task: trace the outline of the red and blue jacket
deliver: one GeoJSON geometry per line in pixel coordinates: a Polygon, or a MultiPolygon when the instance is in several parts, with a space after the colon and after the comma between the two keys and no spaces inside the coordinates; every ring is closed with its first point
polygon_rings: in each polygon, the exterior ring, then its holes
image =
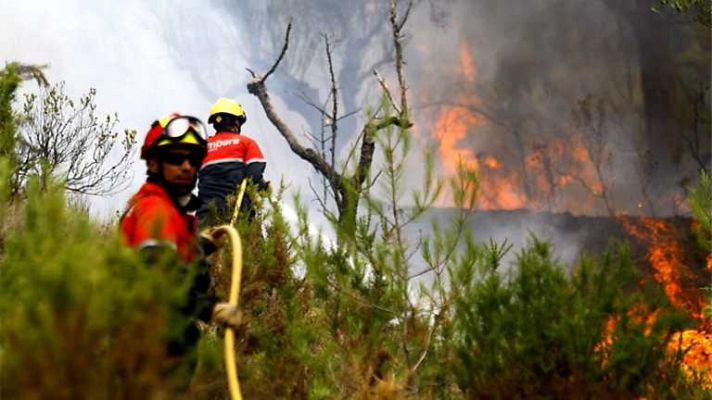
{"type": "Polygon", "coordinates": [[[201,203],[197,213],[202,221],[212,202],[219,212],[229,212],[226,202],[226,196],[235,193],[242,180],[246,178],[251,178],[253,182],[261,187],[265,184],[263,175],[266,165],[264,157],[257,143],[252,138],[237,133],[222,131],[209,138],[207,155],[199,172],[198,190],[201,203]]]}

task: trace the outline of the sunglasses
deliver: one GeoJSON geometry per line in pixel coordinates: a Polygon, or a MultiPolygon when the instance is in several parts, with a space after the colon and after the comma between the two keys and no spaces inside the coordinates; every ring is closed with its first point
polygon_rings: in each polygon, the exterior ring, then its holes
{"type": "Polygon", "coordinates": [[[204,124],[197,118],[189,116],[181,116],[170,121],[166,127],[162,130],[162,136],[170,139],[174,141],[178,141],[191,131],[203,142],[207,142],[207,131],[204,124]]]}
{"type": "Polygon", "coordinates": [[[163,162],[176,166],[181,166],[187,160],[189,161],[190,165],[196,168],[201,167],[204,158],[202,154],[197,154],[193,152],[187,154],[167,152],[162,154],[160,158],[163,162]]]}

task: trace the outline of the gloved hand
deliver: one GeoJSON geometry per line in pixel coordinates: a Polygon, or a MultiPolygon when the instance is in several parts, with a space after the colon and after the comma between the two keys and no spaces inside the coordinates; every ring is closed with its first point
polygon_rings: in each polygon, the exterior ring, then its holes
{"type": "Polygon", "coordinates": [[[217,250],[217,246],[210,236],[206,234],[201,233],[199,237],[199,245],[206,257],[209,256],[217,250]]]}
{"type": "Polygon", "coordinates": [[[263,180],[258,184],[258,189],[265,192],[270,193],[271,193],[271,181],[267,181],[263,180]]]}
{"type": "Polygon", "coordinates": [[[224,326],[234,329],[238,329],[242,323],[242,312],[238,308],[238,307],[225,302],[221,302],[216,304],[213,309],[212,317],[212,321],[224,326]]]}

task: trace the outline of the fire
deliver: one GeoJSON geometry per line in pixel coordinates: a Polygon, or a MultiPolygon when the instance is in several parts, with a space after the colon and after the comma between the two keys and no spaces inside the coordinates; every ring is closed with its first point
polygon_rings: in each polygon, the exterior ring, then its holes
{"type": "MultiPolygon", "coordinates": [[[[603,354],[603,361],[605,364],[608,360],[608,357],[610,346],[613,345],[615,329],[622,319],[620,315],[613,315],[607,318],[605,325],[603,329],[602,341],[595,346],[594,350],[603,354]]],[[[635,306],[625,314],[628,318],[638,323],[642,323],[645,327],[643,331],[643,335],[649,335],[658,313],[654,311],[647,310],[640,306],[635,306]]]]}
{"type": "Polygon", "coordinates": [[[670,223],[663,220],[646,217],[640,217],[638,225],[629,218],[621,217],[619,218],[627,232],[641,241],[648,244],[647,259],[653,270],[655,279],[662,285],[669,300],[674,306],[690,311],[692,316],[698,319],[702,319],[702,310],[705,305],[705,300],[696,288],[683,288],[683,282],[693,276],[693,272],[685,263],[683,248],[676,235],[670,223]]]}
{"type": "Polygon", "coordinates": [[[703,385],[707,388],[712,389],[712,358],[712,335],[709,331],[691,330],[687,330],[673,334],[668,345],[668,349],[673,355],[678,352],[682,352],[682,369],[691,376],[702,374],[707,374],[701,376],[703,385]]]}
{"type": "Polygon", "coordinates": [[[455,107],[447,110],[440,115],[436,123],[435,132],[438,132],[440,141],[439,148],[440,160],[444,167],[447,176],[454,176],[457,172],[459,163],[463,163],[466,168],[474,169],[478,169],[478,165],[474,153],[471,149],[462,148],[458,145],[467,135],[469,127],[481,124],[481,120],[469,110],[464,107],[455,107]]]}
{"type": "MultiPolygon", "coordinates": [[[[515,145],[511,142],[516,132],[503,131],[501,121],[495,125],[486,112],[487,108],[477,93],[474,85],[478,77],[476,61],[470,44],[461,41],[459,48],[459,63],[453,66],[449,75],[460,76],[460,85],[449,91],[446,105],[441,106],[432,120],[436,122],[431,127],[432,137],[439,140],[438,151],[441,170],[445,177],[455,176],[460,165],[477,172],[480,184],[477,206],[481,209],[494,210],[529,209],[533,210],[568,211],[577,214],[593,214],[606,211],[601,200],[606,188],[598,175],[582,133],[576,133],[560,138],[544,138],[543,144],[515,145]]],[[[452,196],[446,189],[440,205],[453,206],[452,196]]]]}
{"type": "MultiPolygon", "coordinates": [[[[674,306],[687,310],[692,317],[700,321],[699,328],[677,332],[671,337],[668,348],[672,355],[682,351],[682,365],[684,370],[692,376],[702,374],[702,382],[707,387],[712,388],[712,377],[709,373],[712,369],[712,322],[705,316],[703,310],[708,304],[697,288],[683,288],[683,281],[694,273],[686,264],[682,247],[669,222],[652,218],[640,218],[640,223],[636,224],[628,218],[620,217],[621,222],[629,234],[648,244],[647,259],[654,271],[654,278],[663,286],[666,296],[674,306]]],[[[706,269],[710,270],[710,262],[712,255],[708,255],[706,261],[706,269]]]]}
{"type": "MultiPolygon", "coordinates": [[[[697,379],[706,388],[712,389],[712,374],[708,374],[712,369],[712,336],[709,332],[697,330],[686,330],[682,332],[677,332],[672,335],[667,345],[668,353],[675,356],[681,354],[681,368],[689,376],[697,379]]],[[[603,330],[603,339],[594,349],[602,355],[604,365],[608,361],[610,348],[613,343],[615,329],[621,318],[617,316],[612,316],[607,320],[603,330]]],[[[633,309],[628,312],[628,317],[640,323],[645,323],[644,335],[649,335],[657,315],[655,311],[645,313],[642,309],[633,309]]]]}
{"type": "Polygon", "coordinates": [[[482,174],[481,183],[482,190],[480,192],[478,200],[478,206],[482,209],[489,210],[504,209],[508,210],[521,209],[526,207],[526,197],[521,191],[520,178],[516,172],[503,172],[503,175],[496,175],[482,174]]]}
{"type": "MultiPolygon", "coordinates": [[[[455,176],[460,165],[468,169],[478,171],[482,188],[478,200],[478,208],[483,209],[518,209],[526,207],[526,197],[522,192],[521,178],[517,172],[504,168],[503,163],[496,157],[492,155],[479,156],[470,148],[462,146],[470,130],[484,125],[483,119],[464,106],[445,109],[439,116],[435,125],[435,130],[439,135],[439,155],[444,174],[448,176],[455,176]]],[[[444,203],[451,205],[453,201],[448,197],[444,203]]]]}
{"type": "Polygon", "coordinates": [[[498,169],[502,168],[502,163],[496,158],[491,156],[487,156],[484,162],[487,167],[491,169],[498,169]]]}
{"type": "Polygon", "coordinates": [[[473,59],[472,53],[469,46],[465,43],[462,43],[460,47],[460,64],[462,72],[468,81],[475,81],[476,76],[476,72],[473,59]]]}
{"type": "MultiPolygon", "coordinates": [[[[459,64],[452,67],[451,75],[460,75],[461,90],[453,90],[448,100],[452,104],[443,106],[434,115],[433,137],[439,139],[438,149],[442,171],[445,176],[455,176],[459,165],[477,171],[480,183],[477,207],[486,210],[521,209],[563,211],[588,215],[603,211],[603,196],[610,193],[611,179],[601,175],[604,159],[590,147],[582,132],[569,132],[565,137],[553,138],[546,136],[537,142],[515,145],[512,138],[522,133],[511,130],[499,120],[496,125],[487,115],[487,107],[475,92],[474,84],[478,76],[475,62],[470,46],[462,42],[459,51],[459,64]]],[[[702,314],[707,302],[696,286],[690,283],[696,274],[689,266],[684,247],[670,223],[657,219],[619,217],[627,232],[647,246],[646,259],[651,268],[653,277],[661,286],[673,307],[688,311],[692,317],[701,322],[698,328],[675,333],[668,344],[670,354],[681,354],[685,370],[692,374],[712,371],[712,322],[702,314]]],[[[655,310],[635,309],[628,316],[651,327],[656,317],[655,310]]],[[[604,352],[612,341],[614,329],[619,320],[613,316],[604,328],[604,341],[596,348],[604,352]]],[[[671,199],[679,211],[686,208],[681,197],[671,199]]],[[[706,270],[712,272],[712,254],[706,258],[706,270]]],[[[645,202],[632,203],[633,209],[643,210],[645,202]]],[[[451,197],[443,199],[446,205],[453,205],[451,197]]],[[[705,383],[712,389],[712,374],[705,383]]]]}
{"type": "MultiPolygon", "coordinates": [[[[443,173],[447,176],[455,176],[459,163],[468,168],[477,171],[481,182],[478,207],[486,210],[507,210],[528,208],[536,211],[558,207],[575,213],[590,214],[595,208],[605,188],[597,175],[589,153],[584,144],[582,138],[577,136],[553,140],[545,145],[536,146],[532,151],[523,156],[523,164],[510,157],[504,159],[493,154],[476,153],[474,144],[468,143],[468,138],[477,139],[473,134],[489,127],[488,121],[473,111],[479,106],[478,98],[466,98],[461,101],[462,106],[445,107],[437,117],[434,129],[439,140],[439,155],[443,173]],[[556,196],[560,199],[560,205],[551,203],[556,196]],[[524,190],[528,183],[529,191],[524,190]]],[[[502,146],[503,151],[507,151],[507,146],[502,146]]]]}
{"type": "Polygon", "coordinates": [[[590,158],[588,150],[584,147],[575,147],[572,152],[574,160],[578,161],[579,162],[586,162],[590,161],[590,158]]]}

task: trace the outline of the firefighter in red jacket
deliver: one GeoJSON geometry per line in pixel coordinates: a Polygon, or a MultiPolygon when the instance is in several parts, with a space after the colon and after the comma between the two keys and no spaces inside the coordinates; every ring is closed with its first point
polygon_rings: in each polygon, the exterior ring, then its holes
{"type": "Polygon", "coordinates": [[[240,323],[239,310],[227,303],[218,303],[210,291],[211,281],[200,244],[197,219],[188,213],[197,206],[197,199],[191,193],[196,184],[197,172],[207,152],[206,128],[199,119],[174,113],[154,122],[147,134],[141,150],[141,158],[147,162],[147,180],[137,193],[129,200],[128,207],[120,222],[121,235],[129,246],[139,249],[149,263],[158,262],[158,256],[173,255],[176,259],[176,267],[191,271],[192,280],[187,299],[178,311],[190,321],[178,339],[169,341],[168,354],[174,356],[182,356],[193,348],[199,336],[195,318],[207,321],[213,320],[222,324],[237,327],[240,323]]]}
{"type": "MultiPolygon", "coordinates": [[[[241,127],[246,121],[246,114],[240,104],[233,100],[225,98],[219,98],[211,108],[208,121],[215,128],[216,134],[209,138],[207,155],[199,172],[199,181],[198,185],[201,204],[197,214],[202,223],[215,223],[209,210],[214,207],[220,216],[226,217],[230,211],[226,198],[229,194],[234,194],[244,178],[248,178],[261,189],[268,189],[269,185],[263,178],[266,163],[262,153],[256,141],[249,137],[241,134],[241,127]]],[[[253,213],[249,196],[245,196],[241,208],[253,213]]]]}

